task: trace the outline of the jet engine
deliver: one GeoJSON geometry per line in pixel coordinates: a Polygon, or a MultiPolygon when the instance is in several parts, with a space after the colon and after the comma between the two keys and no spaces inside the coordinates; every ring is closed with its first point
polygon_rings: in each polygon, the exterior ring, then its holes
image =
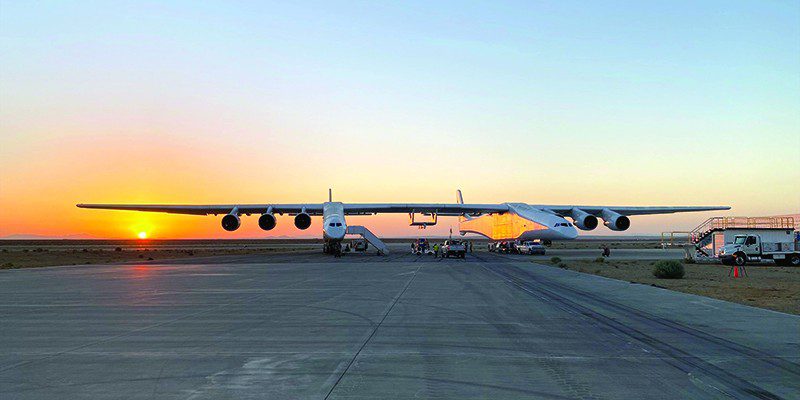
{"type": "Polygon", "coordinates": [[[259,217],[258,222],[259,227],[264,230],[268,231],[273,229],[276,225],[276,219],[272,213],[264,213],[259,217]]]}
{"type": "Polygon", "coordinates": [[[295,226],[299,229],[304,230],[310,227],[311,223],[311,218],[309,214],[305,213],[301,213],[296,215],[294,220],[295,226]]]}
{"type": "Polygon", "coordinates": [[[604,209],[602,212],[602,217],[604,221],[604,225],[610,229],[616,231],[622,231],[627,230],[630,226],[630,221],[628,217],[612,211],[608,209],[604,209]]]}
{"type": "Polygon", "coordinates": [[[573,224],[577,227],[582,230],[591,230],[595,229],[598,225],[598,221],[597,217],[579,209],[573,209],[570,216],[573,220],[573,224]]]}
{"type": "Polygon", "coordinates": [[[237,230],[240,226],[240,218],[235,214],[226,214],[222,219],[221,223],[223,228],[227,231],[233,231],[237,230]]]}

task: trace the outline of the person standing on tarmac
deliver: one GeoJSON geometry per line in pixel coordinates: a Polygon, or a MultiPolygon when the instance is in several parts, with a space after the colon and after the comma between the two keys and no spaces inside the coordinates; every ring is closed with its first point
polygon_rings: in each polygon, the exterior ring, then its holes
{"type": "Polygon", "coordinates": [[[435,258],[438,258],[439,256],[440,247],[438,243],[436,243],[433,245],[433,249],[435,258]]]}

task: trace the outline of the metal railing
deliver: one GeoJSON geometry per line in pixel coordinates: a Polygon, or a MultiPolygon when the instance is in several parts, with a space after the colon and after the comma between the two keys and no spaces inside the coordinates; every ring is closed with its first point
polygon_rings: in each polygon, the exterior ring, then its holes
{"type": "Polygon", "coordinates": [[[695,242],[699,241],[704,236],[710,232],[717,230],[732,229],[794,229],[795,223],[793,217],[711,217],[690,232],[690,239],[695,242]]]}
{"type": "Polygon", "coordinates": [[[687,231],[672,231],[668,232],[662,232],[661,237],[661,243],[662,247],[680,246],[685,245],[691,244],[691,233],[687,231]]]}

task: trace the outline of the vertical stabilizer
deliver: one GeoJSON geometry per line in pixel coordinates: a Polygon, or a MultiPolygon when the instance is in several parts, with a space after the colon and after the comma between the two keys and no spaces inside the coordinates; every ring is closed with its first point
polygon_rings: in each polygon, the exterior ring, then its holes
{"type": "Polygon", "coordinates": [[[333,189],[329,188],[329,197],[328,201],[331,202],[332,202],[332,190],[333,189]]]}
{"type": "MultiPolygon", "coordinates": [[[[462,193],[460,189],[457,189],[456,196],[456,202],[459,204],[464,204],[462,193]]],[[[461,222],[471,219],[465,214],[462,214],[459,218],[459,230],[460,232],[460,228],[461,222]]],[[[452,226],[451,228],[451,237],[452,235],[452,226]]]]}

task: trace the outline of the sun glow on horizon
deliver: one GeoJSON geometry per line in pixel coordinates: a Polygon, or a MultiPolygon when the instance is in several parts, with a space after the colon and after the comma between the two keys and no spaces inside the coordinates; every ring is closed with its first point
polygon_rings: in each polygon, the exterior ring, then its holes
{"type": "Polygon", "coordinates": [[[148,237],[147,232],[143,231],[139,231],[141,232],[138,232],[137,237],[140,239],[146,239],[148,237]]]}

